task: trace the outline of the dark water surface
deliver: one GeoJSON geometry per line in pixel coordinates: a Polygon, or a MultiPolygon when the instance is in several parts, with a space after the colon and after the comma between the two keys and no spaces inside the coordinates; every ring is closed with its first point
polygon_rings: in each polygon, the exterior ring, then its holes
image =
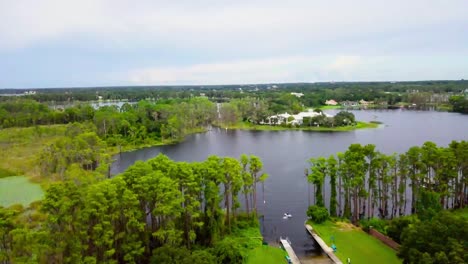
{"type": "MultiPolygon", "coordinates": [[[[309,167],[307,161],[310,157],[326,156],[345,151],[351,143],[370,144],[375,144],[378,151],[389,154],[396,152],[405,152],[412,146],[421,145],[426,141],[432,141],[442,146],[446,146],[453,140],[468,140],[468,116],[454,113],[426,111],[391,110],[369,110],[365,111],[352,111],[356,116],[357,120],[368,121],[377,120],[385,123],[378,128],[345,132],[278,131],[254,131],[226,130],[216,128],[206,133],[191,135],[182,143],[175,145],[147,148],[115,156],[116,160],[111,169],[111,173],[116,174],[121,172],[138,160],[146,160],[162,153],[177,161],[201,161],[212,155],[239,157],[242,153],[258,155],[264,163],[264,169],[270,176],[265,185],[264,204],[260,186],[258,193],[258,202],[259,212],[263,214],[262,229],[263,234],[267,240],[274,241],[280,236],[289,237],[296,252],[300,256],[305,254],[310,250],[314,249],[314,242],[305,231],[304,224],[308,202],[308,191],[304,173],[304,169],[309,167]],[[289,219],[282,219],[283,212],[288,212],[294,216],[289,219]]],[[[335,111],[326,111],[332,115],[335,111]]]]}

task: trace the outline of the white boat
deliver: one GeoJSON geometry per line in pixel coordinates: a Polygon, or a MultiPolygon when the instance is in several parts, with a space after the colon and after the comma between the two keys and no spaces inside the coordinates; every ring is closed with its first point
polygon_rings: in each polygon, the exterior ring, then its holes
{"type": "Polygon", "coordinates": [[[284,213],[283,218],[284,219],[291,218],[292,216],[292,215],[288,213],[284,213]]]}

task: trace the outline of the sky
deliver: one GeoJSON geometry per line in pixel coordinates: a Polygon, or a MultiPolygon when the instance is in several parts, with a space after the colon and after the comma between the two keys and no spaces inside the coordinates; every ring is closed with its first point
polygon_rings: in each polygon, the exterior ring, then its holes
{"type": "Polygon", "coordinates": [[[468,0],[342,0],[297,0],[266,1],[246,0],[227,1],[221,0],[173,1],[143,0],[136,1],[116,0],[0,0],[0,88],[26,88],[136,85],[185,85],[235,84],[296,82],[448,80],[468,79],[468,0]]]}

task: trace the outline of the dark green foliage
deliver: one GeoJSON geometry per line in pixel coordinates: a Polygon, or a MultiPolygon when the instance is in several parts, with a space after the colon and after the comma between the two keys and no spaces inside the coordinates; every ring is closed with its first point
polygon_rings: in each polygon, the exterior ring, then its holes
{"type": "Polygon", "coordinates": [[[350,112],[344,111],[340,111],[339,113],[334,116],[334,122],[336,126],[341,126],[352,125],[356,122],[354,114],[353,114],[350,112]]]}
{"type": "Polygon", "coordinates": [[[226,238],[221,241],[215,244],[213,250],[213,254],[217,257],[218,261],[218,263],[225,264],[240,264],[244,262],[245,258],[242,253],[242,250],[238,243],[234,240],[230,238],[226,238]]]}
{"type": "MultiPolygon", "coordinates": [[[[97,178],[93,180],[85,179],[99,174],[98,170],[89,172],[81,169],[78,165],[79,160],[73,160],[72,165],[63,165],[65,179],[50,185],[39,209],[44,218],[32,228],[16,225],[16,213],[9,209],[0,208],[1,261],[20,263],[33,259],[43,263],[228,263],[242,263],[250,250],[261,245],[258,223],[254,215],[236,212],[239,204],[237,196],[242,189],[252,190],[254,183],[264,181],[268,175],[261,174],[262,162],[257,156],[251,156],[242,164],[235,158],[211,156],[206,161],[190,163],[173,161],[162,154],[145,162],[137,162],[120,175],[106,180],[97,178]],[[205,251],[205,247],[214,247],[213,252],[205,251]],[[226,211],[220,205],[224,198],[226,211]],[[241,176],[248,170],[250,177],[241,176]]],[[[85,152],[88,147],[69,149],[80,154],[78,158],[97,151],[85,152]]],[[[78,134],[77,139],[82,135],[77,127],[71,126],[69,134],[78,134]]],[[[66,162],[72,157],[71,153],[60,152],[66,162]]],[[[62,150],[61,145],[57,145],[58,150],[62,150]]]]}
{"type": "Polygon", "coordinates": [[[309,159],[311,166],[307,179],[315,188],[315,204],[320,206],[324,205],[323,196],[323,186],[327,178],[330,180],[330,213],[332,217],[338,208],[338,217],[350,218],[355,223],[366,217],[371,218],[375,216],[386,219],[406,215],[405,209],[410,202],[412,212],[417,213],[422,220],[430,219],[442,209],[461,208],[466,207],[467,195],[466,191],[468,170],[468,141],[453,141],[446,147],[440,147],[432,142],[425,142],[422,147],[411,147],[406,153],[398,155],[394,154],[388,155],[378,152],[372,144],[363,146],[359,144],[352,144],[345,153],[338,153],[337,158],[331,157],[327,159],[323,157],[309,159]],[[412,198],[408,197],[407,187],[411,188],[412,198]]]}
{"type": "Polygon", "coordinates": [[[466,97],[462,96],[454,96],[450,97],[449,101],[453,108],[453,111],[467,114],[468,112],[468,100],[466,97]]]}
{"type": "Polygon", "coordinates": [[[371,219],[361,220],[359,222],[361,226],[365,231],[369,231],[370,229],[374,229],[378,231],[383,234],[387,234],[386,228],[388,224],[388,221],[383,219],[375,218],[369,218],[371,219]]]}
{"type": "Polygon", "coordinates": [[[184,247],[174,247],[167,245],[161,247],[154,250],[151,259],[150,263],[155,264],[178,264],[187,263],[186,260],[190,258],[190,251],[188,250],[184,247]]]}
{"type": "Polygon", "coordinates": [[[468,236],[468,220],[460,216],[444,211],[433,217],[431,221],[425,221],[411,225],[402,232],[401,239],[401,247],[398,255],[407,263],[468,263],[468,236]]]}
{"type": "Polygon", "coordinates": [[[218,262],[215,256],[208,250],[194,250],[189,257],[186,257],[182,263],[185,264],[217,264],[218,262]]]}
{"type": "Polygon", "coordinates": [[[400,243],[401,243],[401,235],[408,226],[418,224],[419,220],[417,216],[412,215],[414,216],[405,216],[397,218],[395,218],[388,222],[388,224],[386,227],[386,233],[388,237],[392,238],[395,242],[400,243]]]}
{"type": "Polygon", "coordinates": [[[313,205],[315,206],[310,206],[307,211],[307,215],[313,222],[317,223],[321,223],[327,220],[328,220],[329,216],[328,210],[325,207],[321,206],[317,206],[313,205]]]}
{"type": "Polygon", "coordinates": [[[422,189],[419,193],[418,199],[416,203],[416,208],[419,219],[423,221],[429,220],[430,221],[436,214],[442,210],[442,206],[440,203],[440,196],[441,195],[436,192],[422,189]]]}

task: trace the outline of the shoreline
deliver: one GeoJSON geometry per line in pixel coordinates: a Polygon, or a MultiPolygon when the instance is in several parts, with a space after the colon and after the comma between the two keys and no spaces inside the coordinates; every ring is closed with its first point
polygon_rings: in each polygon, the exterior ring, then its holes
{"type": "Polygon", "coordinates": [[[354,126],[330,127],[286,127],[282,126],[260,125],[256,125],[246,122],[240,122],[234,125],[228,125],[230,126],[222,125],[215,125],[218,127],[226,129],[237,130],[267,131],[305,131],[328,132],[347,132],[362,129],[369,129],[378,128],[383,123],[372,122],[368,122],[358,121],[356,125],[354,126]]]}

